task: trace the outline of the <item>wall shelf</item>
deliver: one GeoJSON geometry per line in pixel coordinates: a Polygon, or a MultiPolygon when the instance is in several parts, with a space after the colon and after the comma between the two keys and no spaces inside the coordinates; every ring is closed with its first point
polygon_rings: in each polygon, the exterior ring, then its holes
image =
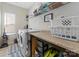
{"type": "Polygon", "coordinates": [[[70,3],[68,2],[50,2],[46,3],[41,4],[41,5],[37,10],[36,8],[33,12],[34,15],[29,15],[30,17],[28,18],[36,17],[49,12],[50,11],[51,11],[64,5],[70,3]]]}

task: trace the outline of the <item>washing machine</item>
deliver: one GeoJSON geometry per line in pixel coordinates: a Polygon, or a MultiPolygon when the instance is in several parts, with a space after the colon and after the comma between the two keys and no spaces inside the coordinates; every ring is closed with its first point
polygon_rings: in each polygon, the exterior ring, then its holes
{"type": "Polygon", "coordinates": [[[21,30],[18,30],[18,34],[17,32],[18,36],[17,34],[18,47],[20,51],[20,53],[23,55],[21,56],[25,56],[23,57],[27,56],[28,52],[28,45],[27,41],[28,43],[27,36],[27,30],[25,29],[21,30]]]}

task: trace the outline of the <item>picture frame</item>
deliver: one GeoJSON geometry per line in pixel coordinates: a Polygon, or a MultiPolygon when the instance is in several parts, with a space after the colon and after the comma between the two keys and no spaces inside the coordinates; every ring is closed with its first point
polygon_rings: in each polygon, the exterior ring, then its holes
{"type": "Polygon", "coordinates": [[[50,22],[48,21],[53,20],[53,13],[49,13],[48,15],[47,13],[44,17],[44,22],[50,22]]]}

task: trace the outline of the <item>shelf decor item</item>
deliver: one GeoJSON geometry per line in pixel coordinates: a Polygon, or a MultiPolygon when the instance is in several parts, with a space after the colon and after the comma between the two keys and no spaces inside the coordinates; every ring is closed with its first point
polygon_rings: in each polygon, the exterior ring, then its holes
{"type": "Polygon", "coordinates": [[[70,2],[53,2],[48,5],[49,9],[53,10],[62,6],[70,2]]]}
{"type": "Polygon", "coordinates": [[[48,21],[53,20],[53,13],[50,13],[44,16],[44,22],[50,22],[48,21]]]}
{"type": "Polygon", "coordinates": [[[51,3],[49,2],[46,3],[41,3],[41,5],[37,10],[36,8],[33,12],[34,16],[37,16],[45,13],[51,10],[49,9],[48,5],[51,3]]]}

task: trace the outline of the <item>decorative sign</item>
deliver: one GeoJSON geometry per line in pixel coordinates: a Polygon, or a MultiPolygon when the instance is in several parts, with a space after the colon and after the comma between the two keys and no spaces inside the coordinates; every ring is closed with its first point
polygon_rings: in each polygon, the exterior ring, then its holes
{"type": "Polygon", "coordinates": [[[48,21],[53,19],[53,13],[51,13],[44,16],[44,22],[50,22],[48,21]]]}

